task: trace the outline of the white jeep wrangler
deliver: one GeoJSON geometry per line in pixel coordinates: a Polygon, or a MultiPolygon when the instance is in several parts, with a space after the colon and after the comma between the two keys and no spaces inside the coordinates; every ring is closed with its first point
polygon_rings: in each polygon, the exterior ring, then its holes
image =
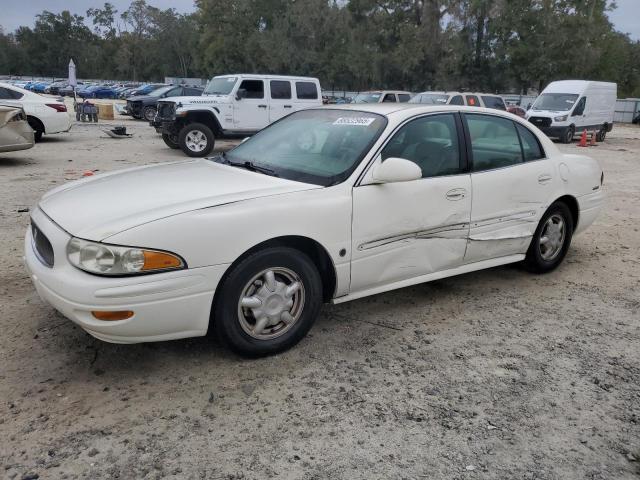
{"type": "Polygon", "coordinates": [[[175,97],[163,99],[158,102],[156,117],[151,123],[162,136],[166,144],[171,148],[181,148],[189,157],[205,157],[212,151],[216,138],[235,138],[254,134],[269,124],[294,111],[321,105],[322,101],[320,85],[317,78],[286,76],[237,74],[217,76],[210,81],[201,96],[193,97],[175,97]]]}

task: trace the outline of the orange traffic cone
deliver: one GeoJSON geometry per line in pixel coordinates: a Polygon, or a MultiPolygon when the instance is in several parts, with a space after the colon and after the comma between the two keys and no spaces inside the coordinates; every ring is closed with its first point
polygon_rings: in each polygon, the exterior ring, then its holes
{"type": "Polygon", "coordinates": [[[587,133],[585,128],[580,138],[579,144],[576,146],[581,147],[587,147],[587,133]]]}
{"type": "Polygon", "coordinates": [[[596,133],[594,130],[591,135],[590,146],[597,146],[596,143],[596,133]]]}

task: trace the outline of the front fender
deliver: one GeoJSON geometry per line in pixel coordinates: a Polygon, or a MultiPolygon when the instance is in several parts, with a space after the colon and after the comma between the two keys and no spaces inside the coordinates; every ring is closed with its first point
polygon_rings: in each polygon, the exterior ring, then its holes
{"type": "Polygon", "coordinates": [[[234,202],[209,208],[205,208],[157,220],[119,233],[104,240],[109,243],[159,249],[177,253],[185,259],[190,268],[194,268],[232,263],[244,253],[259,244],[278,237],[295,236],[306,237],[319,243],[328,253],[336,272],[336,296],[348,293],[350,278],[351,236],[351,192],[344,184],[332,187],[310,190],[234,202]]]}

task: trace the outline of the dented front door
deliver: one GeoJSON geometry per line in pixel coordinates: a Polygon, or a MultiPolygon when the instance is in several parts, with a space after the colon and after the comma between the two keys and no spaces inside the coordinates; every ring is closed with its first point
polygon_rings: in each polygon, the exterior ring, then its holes
{"type": "Polygon", "coordinates": [[[469,174],[456,175],[428,178],[407,182],[359,186],[353,189],[352,279],[350,291],[355,292],[385,284],[408,279],[458,266],[463,262],[467,240],[471,208],[471,182],[469,174]]]}

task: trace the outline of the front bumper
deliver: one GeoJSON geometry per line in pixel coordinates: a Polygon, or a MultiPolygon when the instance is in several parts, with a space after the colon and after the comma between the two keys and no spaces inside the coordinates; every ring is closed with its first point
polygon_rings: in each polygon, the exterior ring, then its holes
{"type": "Polygon", "coordinates": [[[40,261],[34,250],[31,229],[27,231],[24,244],[25,252],[24,261],[36,289],[42,299],[93,336],[102,340],[115,343],[134,343],[169,340],[203,335],[207,332],[214,292],[228,265],[219,265],[141,276],[113,278],[91,275],[76,268],[66,260],[66,246],[71,236],[46,216],[40,209],[36,208],[32,215],[32,220],[49,240],[54,250],[54,265],[50,268],[40,261]],[[130,319],[117,321],[103,321],[95,319],[91,313],[95,310],[108,311],[132,310],[134,314],[130,319]]]}
{"type": "Polygon", "coordinates": [[[537,127],[550,138],[562,138],[567,132],[570,127],[568,126],[551,126],[547,127],[537,127]]]}

